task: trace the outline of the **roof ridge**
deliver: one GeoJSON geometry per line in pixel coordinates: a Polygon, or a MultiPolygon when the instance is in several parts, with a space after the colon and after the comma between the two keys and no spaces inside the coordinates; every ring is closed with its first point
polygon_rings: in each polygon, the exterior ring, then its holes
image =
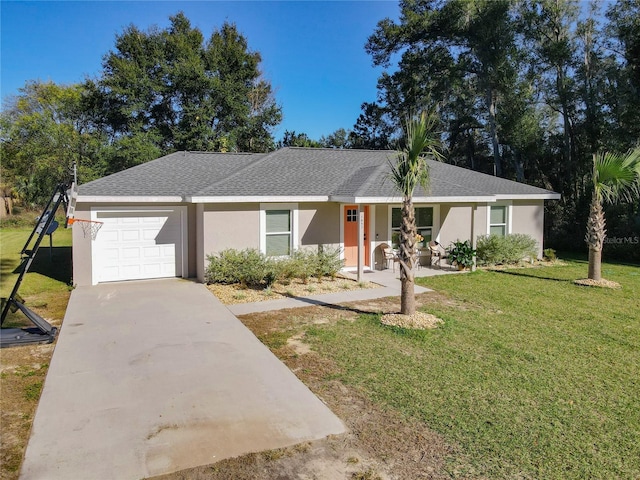
{"type": "Polygon", "coordinates": [[[249,156],[258,154],[262,154],[258,152],[226,152],[204,151],[196,151],[182,150],[180,151],[172,152],[172,154],[177,153],[182,153],[183,155],[190,154],[198,154],[209,155],[213,154],[218,155],[244,155],[249,156]]]}
{"type": "Polygon", "coordinates": [[[291,149],[299,150],[322,151],[334,151],[357,152],[392,152],[396,150],[391,149],[369,149],[347,148],[319,147],[310,147],[290,146],[286,146],[278,150],[291,149]]]}
{"type": "Polygon", "coordinates": [[[260,153],[252,153],[249,155],[262,155],[254,161],[240,168],[232,174],[216,181],[202,188],[193,194],[192,196],[196,196],[200,195],[202,191],[209,189],[224,182],[234,179],[247,170],[261,163],[280,150],[275,150],[266,154],[260,153]]]}

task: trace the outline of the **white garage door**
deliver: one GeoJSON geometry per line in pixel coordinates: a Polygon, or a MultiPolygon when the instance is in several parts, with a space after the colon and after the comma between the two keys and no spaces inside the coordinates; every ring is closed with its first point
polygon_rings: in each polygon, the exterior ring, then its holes
{"type": "Polygon", "coordinates": [[[103,225],[96,237],[93,247],[93,284],[103,282],[183,276],[186,269],[184,262],[186,256],[183,248],[186,244],[186,207],[167,207],[154,209],[107,211],[94,211],[95,220],[102,221],[103,225]]]}

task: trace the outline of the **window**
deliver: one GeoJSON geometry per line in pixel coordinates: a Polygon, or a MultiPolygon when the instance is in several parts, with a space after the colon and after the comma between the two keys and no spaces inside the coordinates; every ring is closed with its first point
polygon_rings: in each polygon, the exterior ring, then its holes
{"type": "Polygon", "coordinates": [[[358,210],[356,209],[347,209],[347,222],[357,222],[358,220],[358,210]]]}
{"type": "Polygon", "coordinates": [[[265,252],[267,256],[287,256],[291,254],[292,242],[292,231],[291,210],[265,210],[265,252]]]}
{"type": "MultiPolygon", "coordinates": [[[[433,226],[433,207],[415,207],[415,214],[417,233],[423,236],[425,245],[432,240],[433,226]]],[[[392,242],[395,249],[398,245],[400,228],[402,220],[401,215],[401,208],[392,207],[391,218],[392,242]]]]}
{"type": "Polygon", "coordinates": [[[507,206],[491,206],[490,209],[489,234],[494,235],[502,236],[506,236],[507,232],[507,206]]]}

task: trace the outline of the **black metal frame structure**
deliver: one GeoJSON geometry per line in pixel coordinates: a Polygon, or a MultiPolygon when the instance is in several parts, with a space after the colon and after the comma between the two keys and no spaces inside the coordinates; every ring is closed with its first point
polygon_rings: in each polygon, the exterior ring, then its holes
{"type": "Polygon", "coordinates": [[[20,272],[12,291],[2,308],[0,326],[3,324],[10,310],[14,312],[20,311],[36,326],[28,328],[0,328],[0,348],[35,343],[49,343],[53,342],[57,333],[57,328],[51,325],[36,313],[26,307],[18,292],[24,276],[29,270],[34,260],[44,236],[49,233],[52,225],[55,220],[55,215],[59,206],[63,203],[66,212],[69,202],[67,192],[69,185],[59,184],[56,188],[38,220],[34,228],[20,253],[22,257],[22,262],[20,266],[20,272]],[[35,237],[35,243],[30,246],[35,237]]]}

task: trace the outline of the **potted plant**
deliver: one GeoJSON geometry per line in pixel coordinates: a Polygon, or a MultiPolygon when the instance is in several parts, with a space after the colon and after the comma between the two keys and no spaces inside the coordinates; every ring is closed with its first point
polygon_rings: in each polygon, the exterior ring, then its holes
{"type": "Polygon", "coordinates": [[[423,241],[424,243],[424,238],[420,233],[416,234],[416,244],[417,248],[421,248],[424,246],[423,241]]]}
{"type": "Polygon", "coordinates": [[[451,264],[457,266],[459,270],[463,270],[466,268],[472,268],[474,261],[474,256],[476,255],[476,251],[471,247],[470,242],[467,240],[463,242],[459,241],[454,241],[448,249],[448,257],[451,264]]]}

